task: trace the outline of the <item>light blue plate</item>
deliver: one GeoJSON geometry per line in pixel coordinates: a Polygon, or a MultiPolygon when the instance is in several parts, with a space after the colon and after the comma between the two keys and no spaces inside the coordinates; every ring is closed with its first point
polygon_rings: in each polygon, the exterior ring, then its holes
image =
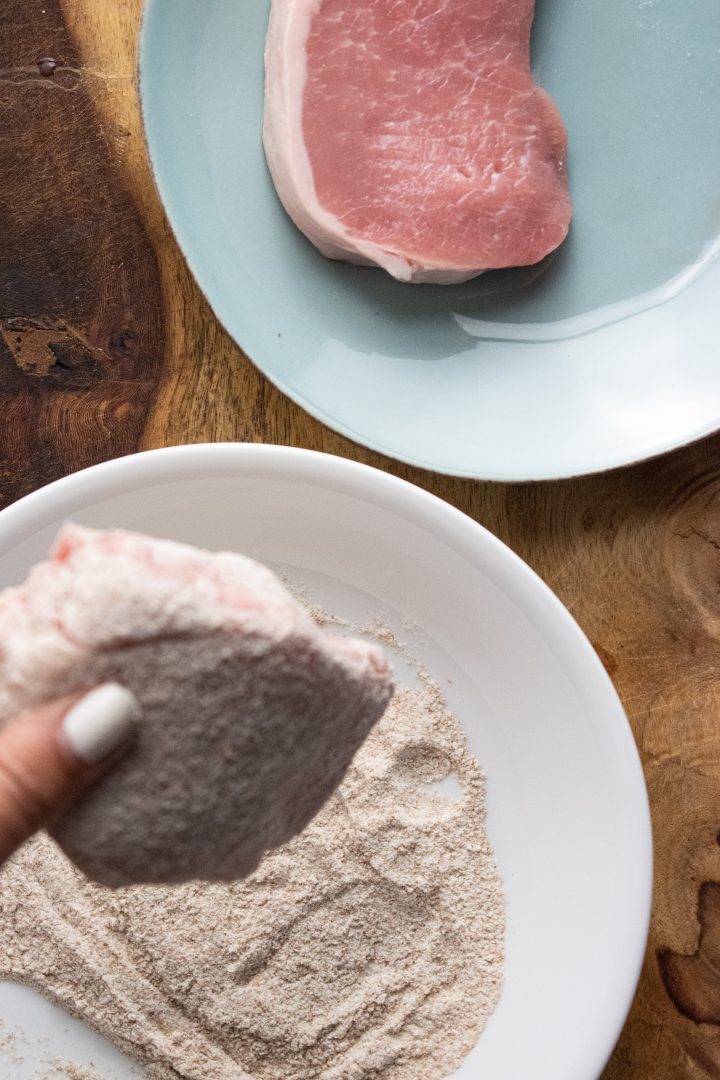
{"type": "Polygon", "coordinates": [[[261,151],[263,48],[268,0],[148,0],[141,43],[141,91],[149,147],[160,193],[188,263],[222,323],[268,377],[294,400],[337,431],[397,458],[442,472],[503,480],[552,478],[606,469],[666,451],[720,427],[720,17],[714,0],[538,0],[534,45],[537,79],[552,93],[569,126],[575,219],[569,240],[545,269],[497,272],[456,287],[399,285],[379,270],[354,268],[323,259],[295,228],[277,201],[261,151]]]}

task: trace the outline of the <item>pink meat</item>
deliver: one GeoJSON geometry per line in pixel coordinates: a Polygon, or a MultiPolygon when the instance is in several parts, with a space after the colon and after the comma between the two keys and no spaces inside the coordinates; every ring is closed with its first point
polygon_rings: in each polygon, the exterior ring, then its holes
{"type": "Polygon", "coordinates": [[[383,712],[392,692],[391,672],[379,648],[364,641],[332,637],[320,629],[267,568],[238,554],[205,552],[185,545],[124,532],[99,532],[68,525],[61,533],[47,562],[36,565],[24,585],[0,593],[0,724],[47,700],[111,680],[126,686],[137,695],[142,713],[136,745],[83,801],[53,822],[52,835],[87,875],[107,885],[178,882],[192,878],[233,879],[251,873],[266,850],[286,842],[306,825],[342,779],[352,757],[383,712]]]}
{"type": "Polygon", "coordinates": [[[533,82],[528,55],[535,0],[294,0],[273,0],[266,50],[266,103],[264,137],[267,160],[280,198],[296,224],[327,257],[380,266],[400,280],[448,283],[466,280],[488,269],[534,264],[556,248],[566,236],[572,214],[566,176],[567,134],[553,100],[533,82]]]}

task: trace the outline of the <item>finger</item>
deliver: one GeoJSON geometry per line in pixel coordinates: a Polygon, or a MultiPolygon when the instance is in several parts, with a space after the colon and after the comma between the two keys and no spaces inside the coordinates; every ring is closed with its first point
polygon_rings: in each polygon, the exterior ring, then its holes
{"type": "Polygon", "coordinates": [[[113,755],[131,736],[138,710],[136,699],[127,689],[109,682],[84,695],[44,706],[19,718],[0,734],[0,862],[8,857],[62,806],[94,783],[113,760],[113,755]]]}

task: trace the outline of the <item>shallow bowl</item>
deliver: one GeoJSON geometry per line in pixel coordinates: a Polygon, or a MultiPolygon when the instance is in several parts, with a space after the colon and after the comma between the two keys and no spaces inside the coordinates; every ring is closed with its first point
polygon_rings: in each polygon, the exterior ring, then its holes
{"type": "MultiPolygon", "coordinates": [[[[62,522],[69,519],[89,526],[127,528],[219,549],[238,550],[270,564],[304,590],[308,600],[363,626],[379,616],[441,684],[488,778],[488,826],[507,894],[506,980],[502,998],[482,1037],[455,1075],[455,1079],[596,1080],[617,1038],[633,996],[643,956],[650,910],[652,849],[647,797],[635,744],[615,690],[591,646],[566,609],[527,565],[477,523],[423,490],[366,466],[309,451],[254,445],[185,446],[141,454],[99,465],[45,487],[0,513],[0,587],[19,582],[44,554],[62,522]]],[[[0,1018],[27,1031],[24,1064],[8,1066],[10,1076],[23,1080],[58,1058],[88,1064],[112,1080],[136,1075],[109,1046],[26,989],[4,984],[0,986],[0,1018]],[[43,1048],[32,1047],[39,1031],[47,1037],[43,1048]]]]}

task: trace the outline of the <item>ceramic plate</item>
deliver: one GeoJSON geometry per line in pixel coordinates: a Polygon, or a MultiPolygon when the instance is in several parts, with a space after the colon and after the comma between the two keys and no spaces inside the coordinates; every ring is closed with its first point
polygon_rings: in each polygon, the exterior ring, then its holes
{"type": "MultiPolygon", "coordinates": [[[[631,1001],[644,952],[651,895],[651,839],[647,798],[635,745],[613,685],[577,624],[545,585],[517,556],[472,520],[418,488],[361,465],[306,451],[263,446],[219,445],[155,451],[101,465],[44,488],[0,514],[0,586],[18,582],[44,553],[61,522],[69,518],[94,527],[126,527],[219,549],[236,549],[269,563],[306,590],[307,598],[361,626],[379,615],[440,682],[488,778],[488,826],[507,894],[506,979],[503,997],[484,1034],[454,1079],[596,1080],[619,1033],[631,1001]]],[[[110,1048],[24,989],[0,985],[0,1017],[29,1034],[25,1060],[95,1062],[96,1071],[114,1080],[132,1075],[110,1048]],[[48,1042],[33,1050],[40,1031],[48,1042]]],[[[18,1080],[37,1075],[30,1066],[10,1072],[18,1080]]]]}
{"type": "Polygon", "coordinates": [[[188,263],[223,324],[269,378],[298,403],[335,430],[391,456],[441,472],[505,480],[552,478],[610,468],[678,446],[720,426],[720,303],[720,267],[715,259],[720,222],[720,24],[714,0],[539,0],[533,45],[537,78],[555,97],[569,127],[575,219],[570,238],[545,269],[493,273],[457,287],[399,285],[379,270],[355,268],[327,261],[302,237],[283,212],[268,176],[261,146],[264,41],[268,0],[148,0],[140,59],[142,99],[149,147],[159,190],[188,263]]]}

